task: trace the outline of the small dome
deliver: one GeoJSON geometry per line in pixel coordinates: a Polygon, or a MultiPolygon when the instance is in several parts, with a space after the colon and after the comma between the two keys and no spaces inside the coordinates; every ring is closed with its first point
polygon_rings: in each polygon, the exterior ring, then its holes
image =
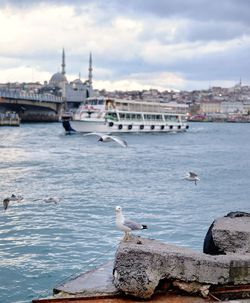
{"type": "Polygon", "coordinates": [[[56,85],[54,86],[58,86],[60,87],[63,82],[66,82],[67,84],[67,80],[65,76],[66,75],[61,74],[63,73],[58,72],[53,75],[52,76],[49,82],[49,84],[56,85]]]}
{"type": "Polygon", "coordinates": [[[77,80],[76,78],[73,82],[72,80],[72,83],[79,84],[83,84],[83,83],[79,78],[77,80]]]}

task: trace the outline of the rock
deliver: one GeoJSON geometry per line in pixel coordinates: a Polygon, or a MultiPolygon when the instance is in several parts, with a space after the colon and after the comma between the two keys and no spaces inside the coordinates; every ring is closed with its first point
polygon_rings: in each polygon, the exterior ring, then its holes
{"type": "Polygon", "coordinates": [[[163,280],[178,280],[186,282],[197,282],[203,284],[212,284],[216,285],[221,284],[225,285],[229,283],[236,284],[243,284],[250,283],[250,260],[249,255],[228,255],[212,256],[194,251],[185,247],[181,247],[174,245],[167,244],[154,240],[140,238],[140,244],[138,244],[138,238],[135,238],[130,241],[125,242],[121,242],[116,253],[113,272],[114,276],[113,283],[118,290],[126,294],[145,299],[149,298],[153,295],[159,284],[163,280]]]}
{"type": "Polygon", "coordinates": [[[207,297],[209,293],[209,291],[210,285],[206,285],[196,282],[188,282],[178,281],[174,281],[173,284],[173,286],[177,287],[181,290],[191,294],[199,294],[203,296],[201,297],[207,297]]]}
{"type": "Polygon", "coordinates": [[[211,225],[204,239],[203,252],[207,254],[214,255],[224,254],[235,253],[241,254],[250,253],[250,214],[242,212],[231,212],[224,217],[216,219],[211,225]]]}

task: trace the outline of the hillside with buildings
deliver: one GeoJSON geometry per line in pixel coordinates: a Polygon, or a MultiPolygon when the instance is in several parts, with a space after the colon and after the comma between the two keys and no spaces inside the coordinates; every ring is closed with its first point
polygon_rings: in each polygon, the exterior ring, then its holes
{"type": "Polygon", "coordinates": [[[140,100],[152,102],[155,101],[160,102],[186,104],[189,110],[189,119],[195,121],[222,121],[226,120],[232,122],[236,121],[245,122],[250,122],[250,86],[242,85],[241,81],[231,88],[216,87],[212,87],[206,90],[180,91],[172,91],[166,90],[161,92],[156,89],[145,90],[121,91],[106,91],[105,89],[99,90],[93,88],[92,73],[92,56],[91,53],[89,59],[88,80],[82,81],[80,77],[72,81],[68,81],[66,75],[65,53],[63,48],[62,53],[61,71],[52,75],[49,81],[44,81],[44,83],[35,82],[23,83],[4,83],[0,84],[0,91],[14,92],[32,94],[40,94],[44,96],[56,96],[61,98],[62,102],[66,102],[67,106],[67,110],[75,111],[79,106],[87,97],[96,96],[100,96],[118,98],[133,100],[140,100]]]}

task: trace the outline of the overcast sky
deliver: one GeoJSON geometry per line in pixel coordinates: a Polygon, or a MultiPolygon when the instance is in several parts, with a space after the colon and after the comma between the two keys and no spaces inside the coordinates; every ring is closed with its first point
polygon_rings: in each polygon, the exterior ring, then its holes
{"type": "Polygon", "coordinates": [[[246,0],[84,0],[54,0],[50,1],[30,0],[0,0],[0,83],[9,82],[48,81],[54,72],[61,71],[61,53],[64,46],[66,57],[66,75],[68,80],[75,80],[81,72],[81,80],[87,80],[89,53],[92,52],[93,60],[93,88],[112,90],[119,89],[125,90],[156,88],[160,90],[172,89],[177,90],[207,89],[211,86],[231,87],[242,80],[242,84],[250,85],[250,1],[246,0]]]}

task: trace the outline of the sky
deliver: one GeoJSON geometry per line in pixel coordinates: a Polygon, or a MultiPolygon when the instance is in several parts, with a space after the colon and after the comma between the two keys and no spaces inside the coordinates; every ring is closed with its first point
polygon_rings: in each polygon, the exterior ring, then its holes
{"type": "Polygon", "coordinates": [[[92,53],[93,67],[93,89],[120,90],[138,90],[149,89],[187,91],[206,89],[213,86],[231,87],[242,81],[242,85],[250,85],[250,1],[246,0],[109,0],[0,0],[0,83],[12,82],[49,81],[54,73],[61,71],[62,48],[65,48],[66,66],[66,77],[70,82],[80,76],[83,81],[87,79],[88,75],[89,54],[92,53]]]}

